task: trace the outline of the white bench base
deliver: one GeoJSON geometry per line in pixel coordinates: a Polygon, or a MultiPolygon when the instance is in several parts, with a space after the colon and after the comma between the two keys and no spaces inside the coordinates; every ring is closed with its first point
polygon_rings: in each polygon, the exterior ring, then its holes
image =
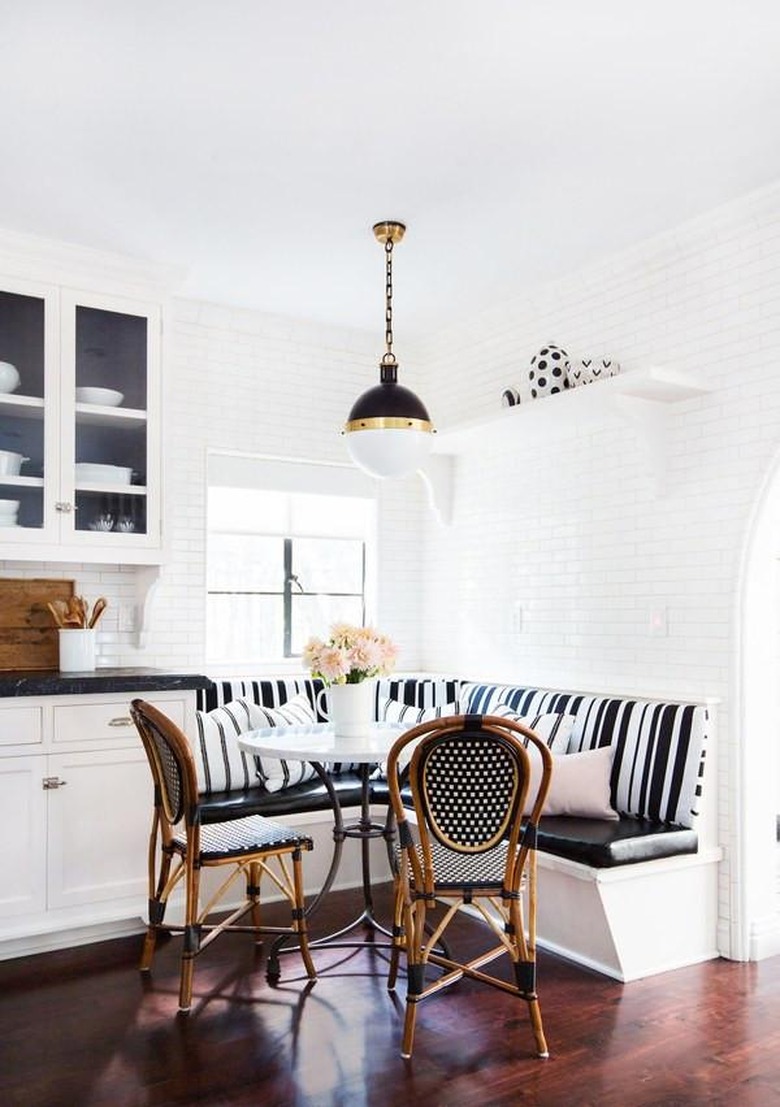
{"type": "Polygon", "coordinates": [[[594,868],[539,852],[538,866],[537,945],[544,948],[615,979],[624,982],[717,958],[717,880],[721,849],[714,848],[696,854],[607,868],[594,868]]]}

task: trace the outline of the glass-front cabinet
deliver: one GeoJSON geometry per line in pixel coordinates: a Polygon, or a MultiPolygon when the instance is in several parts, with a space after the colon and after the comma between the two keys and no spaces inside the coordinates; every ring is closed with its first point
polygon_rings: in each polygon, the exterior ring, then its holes
{"type": "Polygon", "coordinates": [[[161,543],[159,388],[160,313],[158,305],[49,287],[16,284],[0,288],[0,558],[53,557],[138,563],[158,561],[161,543]]]}

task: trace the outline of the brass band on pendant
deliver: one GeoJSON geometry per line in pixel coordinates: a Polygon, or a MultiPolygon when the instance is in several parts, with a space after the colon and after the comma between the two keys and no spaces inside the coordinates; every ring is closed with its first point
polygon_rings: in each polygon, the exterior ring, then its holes
{"type": "Polygon", "coordinates": [[[369,429],[377,430],[390,429],[408,429],[425,432],[435,433],[432,423],[427,420],[395,416],[375,417],[354,419],[346,423],[344,429],[345,433],[369,429]]]}

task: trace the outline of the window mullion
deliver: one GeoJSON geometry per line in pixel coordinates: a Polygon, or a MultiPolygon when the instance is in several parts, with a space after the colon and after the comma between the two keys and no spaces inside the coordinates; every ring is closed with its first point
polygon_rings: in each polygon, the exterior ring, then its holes
{"type": "Polygon", "coordinates": [[[287,658],[292,656],[292,585],[293,561],[292,538],[284,538],[284,561],[283,624],[283,656],[287,658]]]}

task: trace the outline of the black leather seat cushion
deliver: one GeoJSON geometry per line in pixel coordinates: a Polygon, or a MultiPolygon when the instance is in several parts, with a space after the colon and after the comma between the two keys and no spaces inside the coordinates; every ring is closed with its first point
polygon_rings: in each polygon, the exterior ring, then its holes
{"type": "MultiPolygon", "coordinates": [[[[538,847],[540,851],[597,868],[606,868],[696,852],[698,847],[697,832],[683,827],[623,816],[617,821],[546,816],[540,820],[538,847]]],[[[268,792],[260,786],[246,790],[215,793],[203,798],[200,806],[202,823],[206,824],[257,813],[270,817],[289,816],[308,811],[331,811],[331,800],[325,787],[318,777],[278,792],[268,792]]],[[[342,808],[359,806],[361,797],[360,777],[358,772],[347,772],[331,777],[342,808]]],[[[390,801],[386,780],[374,780],[370,782],[371,803],[387,805],[390,801]]]]}
{"type": "MultiPolygon", "coordinates": [[[[201,821],[205,824],[253,814],[275,817],[311,811],[330,811],[332,806],[329,794],[319,777],[276,792],[269,792],[260,786],[243,791],[233,791],[214,793],[202,797],[200,805],[201,821]]],[[[361,795],[360,777],[358,772],[345,772],[331,777],[342,808],[360,805],[361,795]]]]}
{"type": "Polygon", "coordinates": [[[538,850],[597,868],[605,868],[697,852],[698,838],[696,831],[683,827],[624,816],[615,821],[546,816],[539,821],[538,850]]]}

